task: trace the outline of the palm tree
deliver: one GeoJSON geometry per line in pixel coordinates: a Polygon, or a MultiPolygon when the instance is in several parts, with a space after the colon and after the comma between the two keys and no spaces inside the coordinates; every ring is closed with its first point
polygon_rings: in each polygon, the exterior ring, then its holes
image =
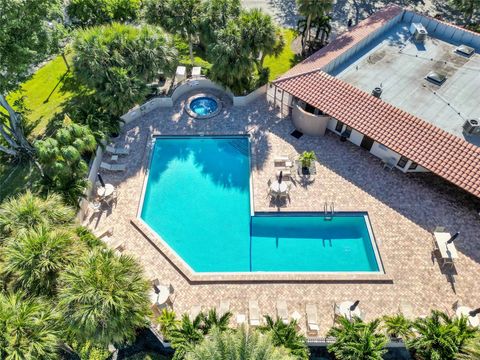
{"type": "Polygon", "coordinates": [[[457,357],[457,359],[462,360],[480,360],[480,334],[476,333],[478,334],[473,338],[468,340],[464,346],[462,352],[457,357]]]}
{"type": "Polygon", "coordinates": [[[20,234],[33,228],[40,226],[54,226],[71,224],[75,216],[73,209],[67,206],[65,206],[61,198],[58,194],[50,194],[44,198],[33,194],[29,191],[21,195],[4,201],[0,206],[0,239],[20,234]]]}
{"type": "Polygon", "coordinates": [[[201,328],[202,322],[203,314],[197,315],[193,320],[193,321],[189,318],[188,314],[184,314],[179,325],[174,329],[169,332],[170,341],[175,351],[173,359],[176,360],[184,359],[187,352],[193,349],[193,347],[201,342],[203,338],[203,333],[201,328]]]}
{"type": "Polygon", "coordinates": [[[230,20],[225,29],[220,30],[217,35],[218,40],[209,50],[209,57],[212,62],[212,66],[210,70],[210,79],[217,81],[230,89],[237,94],[249,88],[251,84],[252,75],[254,68],[254,60],[251,55],[250,47],[243,41],[241,29],[235,21],[230,20]]]}
{"type": "Polygon", "coordinates": [[[278,318],[274,321],[270,316],[266,315],[265,317],[266,321],[266,325],[260,327],[260,331],[271,334],[272,340],[274,346],[283,346],[299,359],[309,360],[309,354],[310,356],[308,347],[306,343],[306,338],[297,332],[297,322],[293,320],[286,324],[278,318]]]}
{"type": "Polygon", "coordinates": [[[171,332],[179,325],[179,321],[177,320],[175,312],[168,309],[169,308],[164,308],[161,313],[157,320],[159,322],[161,331],[164,336],[164,340],[169,341],[171,332]]]}
{"type": "Polygon", "coordinates": [[[266,360],[293,360],[298,358],[288,353],[285,348],[279,347],[275,347],[269,335],[263,334],[257,331],[248,331],[243,327],[237,330],[220,332],[217,328],[213,330],[210,336],[205,338],[202,342],[191,349],[186,355],[185,359],[190,360],[202,360],[206,359],[213,360],[255,360],[259,359],[266,360]]]}
{"type": "Polygon", "coordinates": [[[337,338],[333,344],[328,345],[328,351],[334,354],[336,358],[346,360],[382,360],[383,356],[386,352],[385,346],[387,342],[386,336],[378,332],[378,328],[381,320],[377,319],[369,323],[365,323],[359,318],[355,318],[350,321],[345,317],[341,316],[336,318],[337,324],[328,332],[328,336],[337,338]]]}
{"type": "Polygon", "coordinates": [[[310,42],[310,32],[312,21],[325,15],[331,9],[332,5],[332,0],[296,0],[297,4],[298,11],[301,15],[305,17],[306,21],[305,30],[305,36],[306,40],[302,39],[302,53],[305,53],[305,47],[306,43],[310,42]]]}
{"type": "Polygon", "coordinates": [[[80,247],[74,244],[74,238],[72,232],[68,230],[50,230],[45,227],[30,230],[14,239],[9,239],[4,246],[3,257],[4,262],[3,271],[13,278],[13,283],[16,288],[26,290],[29,294],[39,296],[43,295],[50,296],[57,292],[57,279],[60,273],[79,253],[80,247]]]}
{"type": "Polygon", "coordinates": [[[24,295],[21,293],[9,293],[8,295],[0,294],[0,359],[53,359],[58,357],[57,353],[58,349],[60,333],[57,328],[58,320],[57,314],[49,305],[38,300],[23,299],[24,295]]]}
{"type": "Polygon", "coordinates": [[[419,318],[413,324],[413,329],[419,334],[414,338],[410,339],[407,343],[408,347],[414,351],[417,357],[424,359],[432,359],[453,360],[459,353],[466,341],[474,336],[475,330],[469,327],[466,318],[452,319],[446,314],[442,312],[434,310],[431,315],[425,318],[419,318]]]}
{"type": "Polygon", "coordinates": [[[71,336],[81,341],[91,340],[95,345],[106,346],[111,343],[121,343],[134,337],[136,329],[146,325],[146,320],[150,313],[148,294],[149,285],[145,280],[138,264],[129,256],[116,256],[112,251],[103,249],[96,249],[87,253],[75,263],[67,267],[60,277],[61,288],[59,292],[59,304],[65,324],[68,328],[71,336]]]}
{"type": "Polygon", "coordinates": [[[256,62],[257,60],[258,71],[262,71],[264,59],[268,55],[276,55],[280,54],[285,44],[281,35],[281,31],[276,27],[272,19],[269,15],[265,14],[259,9],[254,9],[242,12],[239,21],[243,39],[245,43],[250,49],[256,62]]]}
{"type": "Polygon", "coordinates": [[[385,328],[388,336],[392,338],[401,338],[404,340],[406,340],[412,336],[413,334],[411,327],[412,325],[410,321],[404,317],[402,313],[389,316],[384,316],[383,319],[385,328]]]}
{"type": "Polygon", "coordinates": [[[239,0],[211,0],[202,2],[202,8],[200,12],[201,16],[200,15],[199,34],[201,43],[206,49],[208,45],[216,42],[216,32],[226,27],[227,23],[230,19],[237,19],[241,11],[241,5],[239,0]]]}
{"type": "Polygon", "coordinates": [[[215,327],[221,331],[227,330],[232,314],[231,312],[227,312],[221,316],[218,316],[215,308],[211,308],[206,314],[202,313],[201,316],[202,321],[201,328],[204,334],[208,334],[211,329],[215,327]]]}

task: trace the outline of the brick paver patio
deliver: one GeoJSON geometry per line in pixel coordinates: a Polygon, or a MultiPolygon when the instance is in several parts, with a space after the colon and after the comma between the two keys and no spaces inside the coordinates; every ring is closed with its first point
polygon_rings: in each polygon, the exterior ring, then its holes
{"type": "Polygon", "coordinates": [[[367,320],[396,311],[401,302],[412,304],[415,315],[427,314],[432,307],[452,312],[452,304],[457,301],[471,307],[480,307],[480,293],[478,289],[478,276],[480,272],[480,222],[478,201],[431,174],[406,175],[397,171],[389,172],[383,170],[381,161],[353,144],[340,142],[338,137],[330,133],[320,139],[306,136],[296,139],[289,134],[294,130],[290,120],[279,118],[263,98],[246,107],[232,107],[227,98],[221,114],[209,120],[192,120],[183,111],[184,97],[171,109],[155,110],[138,120],[126,125],[117,145],[129,144],[131,151],[127,157],[121,158],[118,162],[128,162],[128,170],[123,173],[102,173],[104,179],[118,187],[120,193],[117,204],[98,215],[87,216],[85,222],[98,232],[114,227],[113,238],[125,241],[125,253],[134,256],[144,268],[148,278],[158,278],[162,282],[171,283],[174,289],[174,308],[177,313],[187,312],[196,303],[206,308],[217,306],[222,298],[230,300],[232,312],[247,314],[248,299],[258,299],[262,313],[274,315],[276,299],[286,299],[290,314],[297,309],[303,316],[299,323],[305,328],[305,303],[317,303],[321,330],[319,335],[324,335],[333,323],[333,303],[348,300],[359,300],[367,320]],[[230,134],[249,132],[252,136],[252,150],[254,206],[256,211],[323,211],[324,201],[334,202],[336,211],[368,211],[387,274],[393,281],[385,283],[374,283],[358,281],[328,282],[278,282],[268,281],[239,283],[235,282],[193,284],[130,223],[137,215],[144,180],[148,154],[147,147],[152,134],[230,134]],[[316,180],[309,184],[298,184],[291,190],[291,202],[278,208],[267,199],[267,179],[274,177],[273,156],[299,153],[305,150],[314,150],[318,159],[316,180]],[[443,225],[452,233],[460,230],[461,236],[455,243],[461,255],[453,269],[445,270],[440,267],[434,253],[431,231],[437,225],[443,225]]]}

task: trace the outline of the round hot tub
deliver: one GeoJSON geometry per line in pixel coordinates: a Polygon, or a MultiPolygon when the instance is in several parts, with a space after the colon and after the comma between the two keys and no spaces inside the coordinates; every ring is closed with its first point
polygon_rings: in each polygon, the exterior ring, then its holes
{"type": "Polygon", "coordinates": [[[221,104],[220,100],[216,97],[210,94],[199,94],[194,96],[193,96],[188,99],[185,108],[186,112],[193,118],[204,119],[209,118],[215,116],[220,112],[221,108],[221,104]]]}

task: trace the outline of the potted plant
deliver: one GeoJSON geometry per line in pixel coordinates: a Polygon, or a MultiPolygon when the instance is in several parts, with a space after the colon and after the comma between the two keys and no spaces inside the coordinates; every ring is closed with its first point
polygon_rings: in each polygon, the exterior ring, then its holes
{"type": "Polygon", "coordinates": [[[401,314],[394,314],[396,315],[384,316],[383,319],[384,323],[384,327],[388,336],[390,337],[392,341],[399,341],[409,339],[413,333],[411,327],[412,326],[411,322],[407,319],[401,314]]]}
{"type": "Polygon", "coordinates": [[[299,161],[301,165],[303,174],[310,174],[311,167],[313,162],[317,159],[315,154],[314,151],[305,151],[299,156],[299,161]]]}

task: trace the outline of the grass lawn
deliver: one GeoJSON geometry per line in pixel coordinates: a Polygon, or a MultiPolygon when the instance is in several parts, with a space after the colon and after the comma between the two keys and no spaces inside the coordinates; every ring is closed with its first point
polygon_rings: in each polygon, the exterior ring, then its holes
{"type": "MultiPolygon", "coordinates": [[[[21,85],[21,90],[9,95],[8,100],[11,104],[23,95],[24,97],[24,103],[26,107],[30,112],[27,116],[28,122],[36,125],[31,135],[38,136],[43,134],[49,122],[56,114],[61,112],[63,108],[63,104],[71,98],[74,94],[63,89],[64,81],[67,77],[67,68],[61,56],[58,56],[38,70],[31,78],[21,85]]],[[[67,56],[70,62],[71,56],[67,56]]]]}
{"type": "Polygon", "coordinates": [[[291,44],[296,37],[296,32],[291,29],[283,29],[283,34],[285,42],[285,46],[281,54],[277,57],[269,56],[265,57],[264,63],[264,67],[270,69],[269,77],[269,81],[275,80],[278,77],[287,71],[298,62],[297,57],[291,48],[291,44]]]}
{"type": "Polygon", "coordinates": [[[34,191],[37,189],[39,180],[41,179],[39,171],[35,166],[29,162],[20,164],[11,164],[0,161],[0,202],[7,197],[15,194],[27,189],[34,191]]]}

